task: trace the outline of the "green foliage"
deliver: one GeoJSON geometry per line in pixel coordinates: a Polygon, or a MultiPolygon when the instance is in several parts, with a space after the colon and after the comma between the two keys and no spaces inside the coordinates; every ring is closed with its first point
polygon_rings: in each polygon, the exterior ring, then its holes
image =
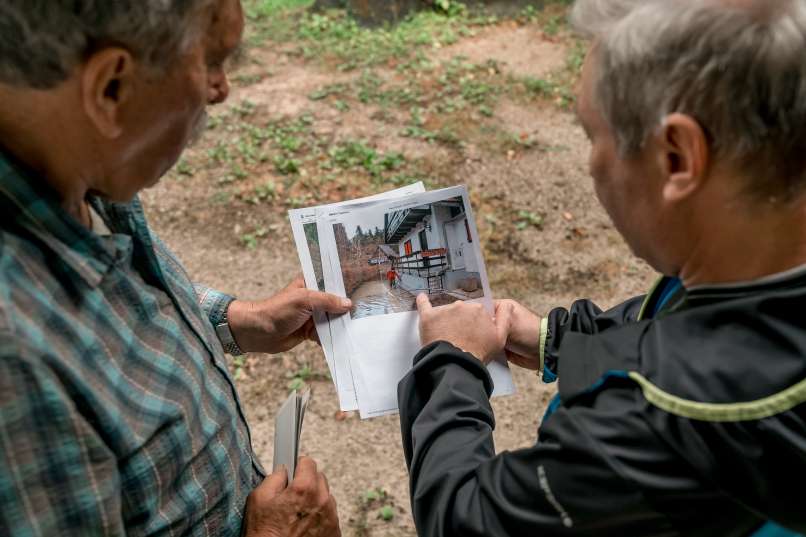
{"type": "Polygon", "coordinates": [[[529,227],[535,227],[541,230],[544,222],[544,217],[531,211],[521,210],[517,212],[515,228],[520,231],[527,229],[529,227]]]}
{"type": "Polygon", "coordinates": [[[191,165],[184,159],[180,159],[175,168],[177,174],[181,176],[187,176],[189,177],[194,175],[194,171],[191,165]]]}
{"type": "Polygon", "coordinates": [[[379,178],[383,172],[392,171],[401,167],[407,162],[403,154],[397,153],[382,154],[362,141],[350,141],[336,145],[330,149],[329,154],[332,164],[343,169],[352,169],[359,168],[364,170],[375,179],[379,178]]]}
{"type": "Polygon", "coordinates": [[[379,511],[379,517],[383,520],[387,522],[391,521],[395,517],[394,509],[388,505],[384,505],[379,511]]]}
{"type": "Polygon", "coordinates": [[[244,370],[246,359],[245,354],[240,356],[236,356],[232,358],[232,364],[234,371],[234,380],[239,380],[243,379],[245,375],[244,370]]]}
{"type": "Polygon", "coordinates": [[[376,501],[386,496],[386,492],[381,489],[371,489],[366,492],[364,497],[365,501],[369,502],[376,501]]]}
{"type": "Polygon", "coordinates": [[[276,184],[272,181],[266,181],[266,182],[256,187],[255,188],[251,196],[244,197],[246,202],[255,205],[268,201],[275,201],[277,194],[277,189],[276,184]]]}
{"type": "Polygon", "coordinates": [[[268,229],[263,227],[257,229],[251,233],[244,234],[241,236],[241,240],[244,246],[248,249],[254,249],[257,247],[259,239],[265,238],[268,234],[268,229]]]}
{"type": "Polygon", "coordinates": [[[331,59],[337,61],[339,70],[348,70],[411,60],[421,49],[453,43],[462,35],[466,35],[468,28],[489,23],[490,19],[476,18],[469,16],[461,3],[451,0],[442,0],[439,12],[418,12],[394,27],[370,29],[363,28],[343,10],[335,10],[324,14],[316,13],[307,13],[300,17],[297,28],[297,37],[302,40],[301,53],[308,58],[331,59]]]}
{"type": "Polygon", "coordinates": [[[309,99],[315,101],[322,100],[332,95],[340,95],[344,93],[349,89],[348,85],[340,83],[326,85],[308,95],[309,99]]]}
{"type": "Polygon", "coordinates": [[[313,0],[244,0],[244,6],[247,17],[252,20],[259,19],[263,17],[271,17],[288,10],[297,8],[308,7],[313,4],[313,0]]]}
{"type": "Polygon", "coordinates": [[[299,160],[283,155],[276,155],[273,160],[276,171],[283,175],[293,175],[299,173],[301,164],[299,160]]]}
{"type": "Polygon", "coordinates": [[[547,35],[552,36],[556,36],[561,30],[565,22],[565,18],[561,15],[557,15],[549,18],[544,25],[544,31],[547,35]]]}
{"type": "Polygon", "coordinates": [[[289,380],[287,387],[290,391],[303,389],[310,382],[317,380],[329,380],[330,378],[328,373],[318,372],[316,371],[306,364],[296,371],[287,373],[286,376],[289,380]]]}

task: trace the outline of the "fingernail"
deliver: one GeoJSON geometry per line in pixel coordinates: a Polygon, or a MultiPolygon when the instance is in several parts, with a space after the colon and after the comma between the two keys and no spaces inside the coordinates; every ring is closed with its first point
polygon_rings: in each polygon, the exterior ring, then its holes
{"type": "Polygon", "coordinates": [[[342,306],[346,308],[351,308],[352,306],[352,301],[348,299],[343,299],[342,302],[342,306]]]}

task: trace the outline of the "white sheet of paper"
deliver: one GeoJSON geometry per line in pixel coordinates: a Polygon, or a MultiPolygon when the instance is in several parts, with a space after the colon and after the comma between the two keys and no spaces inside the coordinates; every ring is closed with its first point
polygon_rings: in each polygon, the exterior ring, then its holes
{"type": "MultiPolygon", "coordinates": [[[[347,205],[361,205],[380,199],[397,197],[424,192],[425,188],[421,181],[401,188],[368,197],[337,203],[302,209],[289,210],[289,218],[306,285],[310,289],[324,290],[324,283],[318,279],[306,231],[306,226],[312,226],[316,230],[316,219],[317,211],[347,205]]],[[[337,390],[340,394],[340,406],[342,410],[356,410],[357,406],[352,388],[352,379],[343,377],[342,382],[345,386],[345,393],[343,398],[339,389],[339,381],[332,341],[331,329],[327,314],[320,312],[314,312],[314,318],[315,324],[331,377],[337,390]]]]}
{"type": "MultiPolygon", "coordinates": [[[[428,263],[445,263],[446,269],[442,284],[462,275],[479,278],[483,295],[473,298],[463,298],[471,302],[481,302],[490,312],[494,311],[488,277],[479,246],[478,234],[466,189],[462,186],[374,204],[368,208],[342,208],[338,211],[322,212],[318,218],[320,234],[324,254],[329,260],[330,271],[325,280],[326,290],[346,297],[340,262],[333,225],[341,224],[348,239],[357,233],[357,225],[369,231],[385,220],[385,215],[400,217],[410,230],[400,241],[418,241],[407,244],[399,242],[394,245],[402,253],[417,250],[423,240],[429,243],[424,250],[436,252],[428,263]],[[416,221],[419,214],[423,214],[422,221],[416,221]]],[[[342,316],[331,324],[333,340],[339,348],[348,349],[349,363],[362,419],[397,412],[397,383],[411,368],[413,358],[420,349],[417,310],[387,312],[392,309],[409,307],[409,299],[424,289],[425,279],[406,273],[400,275],[400,286],[407,290],[406,300],[391,300],[404,294],[380,283],[369,284],[382,293],[390,293],[389,305],[378,306],[371,305],[355,318],[349,315],[342,316]]],[[[514,385],[504,357],[488,366],[495,385],[494,395],[514,394],[514,385]]],[[[452,296],[461,295],[462,291],[455,287],[448,290],[452,296]]],[[[423,268],[413,268],[413,273],[422,274],[423,268]]],[[[423,264],[401,259],[401,263],[423,264]]]]}

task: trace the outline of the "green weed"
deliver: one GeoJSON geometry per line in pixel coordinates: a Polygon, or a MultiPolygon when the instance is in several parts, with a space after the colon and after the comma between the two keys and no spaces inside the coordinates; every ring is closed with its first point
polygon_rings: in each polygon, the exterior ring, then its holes
{"type": "Polygon", "coordinates": [[[521,231],[526,229],[529,227],[535,227],[541,230],[545,219],[542,216],[531,211],[521,210],[516,213],[515,226],[517,230],[521,231]]]}

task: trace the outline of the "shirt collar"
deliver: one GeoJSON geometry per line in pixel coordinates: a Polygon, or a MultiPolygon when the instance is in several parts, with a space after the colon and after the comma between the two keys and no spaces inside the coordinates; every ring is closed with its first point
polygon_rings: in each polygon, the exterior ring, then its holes
{"type": "Polygon", "coordinates": [[[57,193],[49,186],[43,178],[0,148],[0,219],[23,228],[31,234],[67,266],[92,287],[98,286],[114,260],[103,241],[71,216],[61,207],[57,193]]]}

